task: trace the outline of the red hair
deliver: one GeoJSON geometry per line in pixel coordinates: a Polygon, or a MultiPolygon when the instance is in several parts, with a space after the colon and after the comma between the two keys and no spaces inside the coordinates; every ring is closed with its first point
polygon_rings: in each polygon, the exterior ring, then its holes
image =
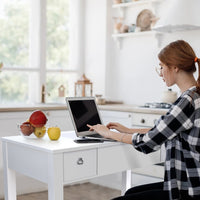
{"type": "Polygon", "coordinates": [[[183,40],[178,40],[169,44],[161,50],[159,54],[158,55],[159,60],[163,63],[170,68],[171,66],[175,66],[182,70],[187,72],[190,73],[194,73],[196,70],[195,62],[197,62],[198,63],[199,71],[197,82],[197,91],[200,95],[200,61],[197,57],[192,47],[188,43],[183,40]]]}

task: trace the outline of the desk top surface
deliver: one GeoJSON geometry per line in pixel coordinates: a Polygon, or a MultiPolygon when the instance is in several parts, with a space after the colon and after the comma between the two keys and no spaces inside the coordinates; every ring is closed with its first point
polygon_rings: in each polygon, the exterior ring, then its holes
{"type": "Polygon", "coordinates": [[[4,142],[13,143],[22,146],[42,151],[51,153],[68,152],[76,150],[76,151],[81,150],[87,149],[100,148],[113,145],[122,145],[122,143],[118,142],[110,142],[106,141],[102,143],[89,143],[79,144],[74,142],[74,139],[78,139],[77,138],[74,131],[66,131],[68,132],[63,132],[61,133],[61,137],[56,141],[52,141],[48,138],[47,134],[42,138],[29,138],[29,139],[22,136],[21,135],[17,136],[2,137],[2,141],[4,142]]]}

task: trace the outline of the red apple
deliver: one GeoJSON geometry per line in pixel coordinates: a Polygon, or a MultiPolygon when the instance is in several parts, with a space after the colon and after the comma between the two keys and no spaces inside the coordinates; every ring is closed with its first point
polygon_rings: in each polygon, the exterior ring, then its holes
{"type": "Polygon", "coordinates": [[[38,110],[36,111],[34,111],[31,115],[29,119],[29,122],[33,125],[31,126],[38,127],[42,127],[46,124],[47,120],[46,116],[42,111],[38,110]]]}
{"type": "Polygon", "coordinates": [[[23,123],[20,125],[21,132],[25,135],[28,136],[32,134],[33,133],[35,128],[29,123],[31,122],[27,122],[27,121],[23,123]]]}

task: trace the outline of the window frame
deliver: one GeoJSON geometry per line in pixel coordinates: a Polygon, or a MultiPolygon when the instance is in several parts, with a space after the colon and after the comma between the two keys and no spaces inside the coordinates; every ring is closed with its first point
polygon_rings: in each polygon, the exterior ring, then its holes
{"type": "MultiPolygon", "coordinates": [[[[47,43],[46,36],[47,19],[46,15],[47,9],[46,10],[47,4],[47,0],[30,0],[30,7],[29,28],[29,60],[28,67],[8,67],[4,66],[3,71],[33,72],[37,72],[38,74],[38,78],[37,82],[33,79],[29,80],[29,86],[31,90],[28,95],[29,97],[28,102],[35,103],[41,102],[41,98],[42,88],[43,85],[46,85],[46,77],[48,72],[72,73],[78,74],[84,70],[80,70],[84,66],[74,67],[76,69],[47,69],[46,66],[46,41],[47,43]]],[[[77,16],[77,20],[79,20],[81,16],[77,16]]],[[[80,53],[79,55],[76,55],[76,57],[80,57],[80,53]]],[[[71,4],[71,2],[73,1],[69,0],[71,4]]],[[[77,41],[80,41],[80,37],[79,40],[77,41]]]]}

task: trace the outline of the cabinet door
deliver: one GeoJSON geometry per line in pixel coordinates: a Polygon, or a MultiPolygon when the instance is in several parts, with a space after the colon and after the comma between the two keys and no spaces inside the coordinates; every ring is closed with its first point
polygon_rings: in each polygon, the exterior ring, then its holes
{"type": "MultiPolygon", "coordinates": [[[[29,117],[31,112],[1,112],[0,115],[0,126],[1,128],[0,133],[0,137],[11,136],[20,135],[19,129],[18,127],[22,122],[26,121],[29,117]]],[[[0,158],[0,172],[3,167],[2,156],[0,158]]],[[[0,139],[0,155],[2,155],[2,143],[0,139]]]]}
{"type": "Polygon", "coordinates": [[[141,113],[133,113],[132,120],[132,127],[153,127],[158,119],[159,119],[161,115],[157,114],[153,114],[141,113]]]}
{"type": "Polygon", "coordinates": [[[60,131],[64,131],[73,130],[74,129],[72,123],[69,113],[69,111],[67,110],[50,110],[45,112],[47,116],[48,120],[47,124],[47,128],[49,126],[57,126],[62,130],[60,131]]]}
{"type": "Polygon", "coordinates": [[[28,112],[1,112],[0,115],[0,128],[1,126],[0,135],[1,137],[6,136],[8,136],[19,135],[19,131],[18,126],[19,125],[29,119],[31,112],[26,111],[28,112]]]}
{"type": "Polygon", "coordinates": [[[117,122],[123,124],[124,126],[131,127],[131,118],[132,114],[128,112],[112,111],[107,111],[101,110],[100,112],[102,120],[105,125],[109,123],[110,122],[117,122]]]}

